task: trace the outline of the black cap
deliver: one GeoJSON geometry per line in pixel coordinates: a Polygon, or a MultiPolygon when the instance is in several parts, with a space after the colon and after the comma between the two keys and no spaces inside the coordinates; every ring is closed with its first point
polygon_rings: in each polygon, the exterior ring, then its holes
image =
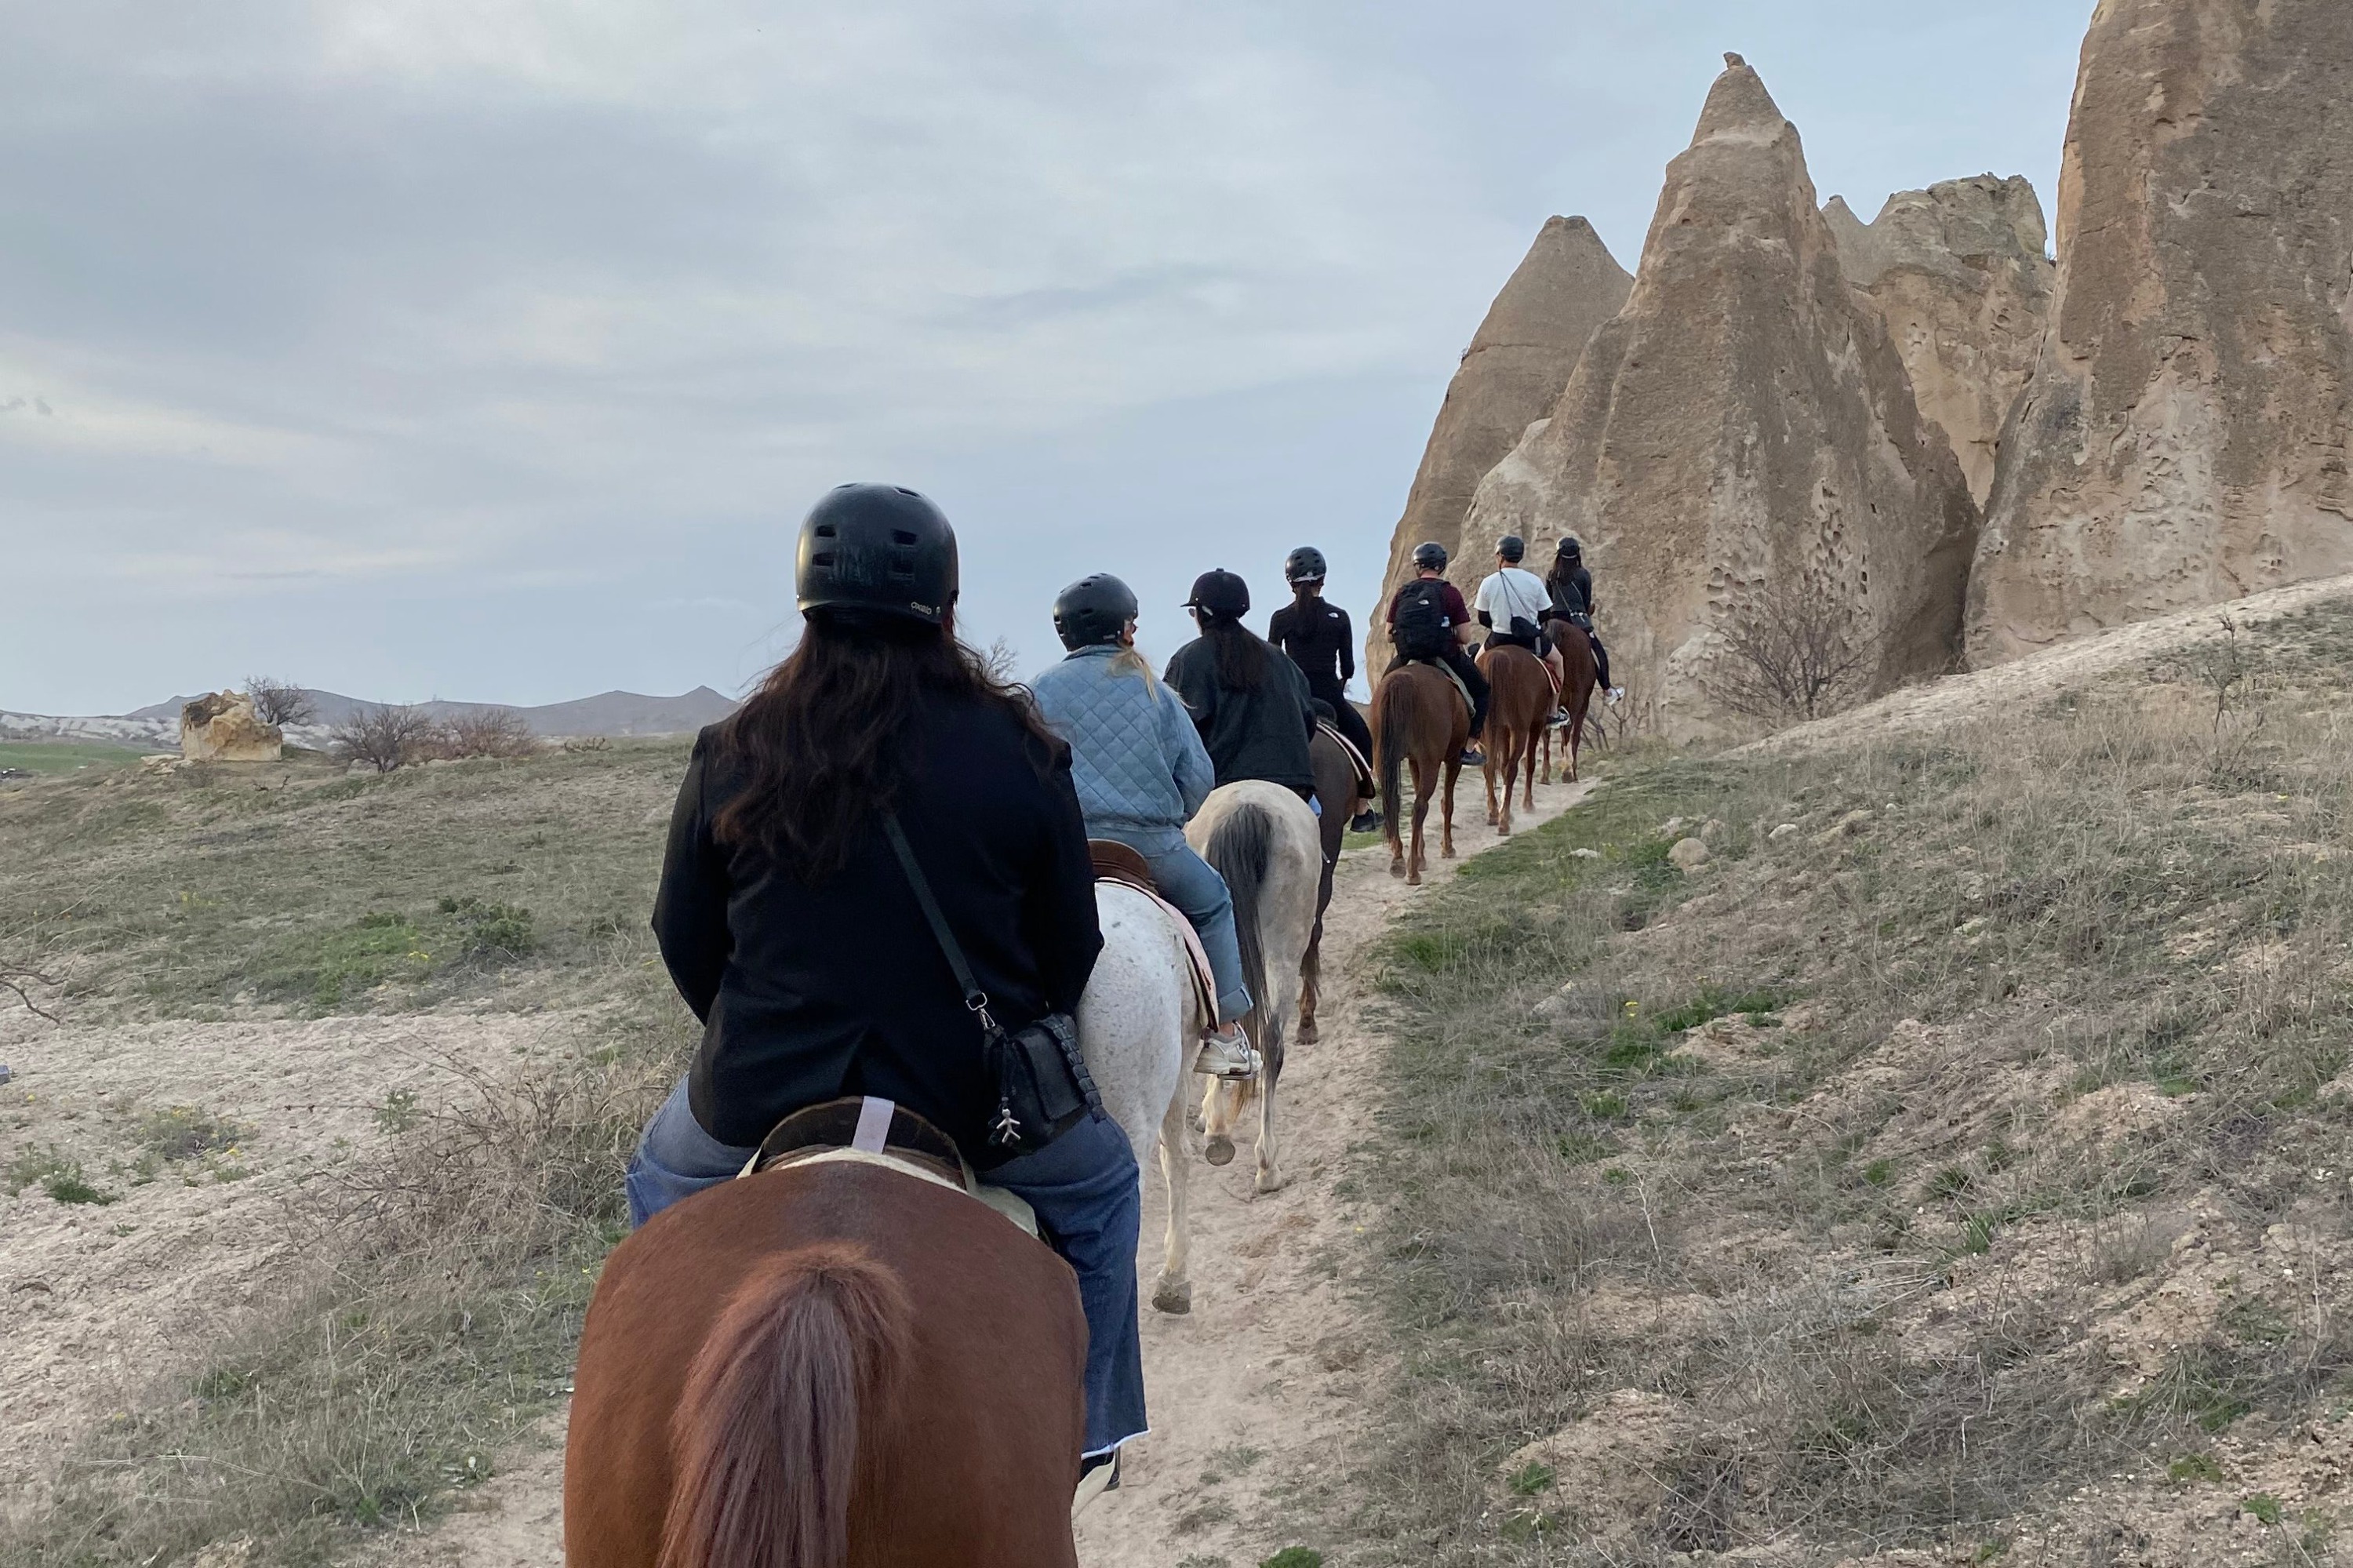
{"type": "Polygon", "coordinates": [[[1574,535],[1563,537],[1558,543],[1556,548],[1556,557],[1564,559],[1581,559],[1581,544],[1574,535]]]}
{"type": "Polygon", "coordinates": [[[1066,649],[1074,650],[1096,644],[1116,641],[1124,627],[1137,617],[1140,607],[1136,596],[1121,579],[1107,574],[1092,574],[1065,588],[1056,599],[1051,615],[1056,631],[1066,649]]]}
{"type": "Polygon", "coordinates": [[[796,581],[798,607],[804,615],[839,609],[873,611],[940,625],[957,598],[959,582],[957,549],[954,530],[937,505],[912,489],[878,483],[849,483],[835,488],[812,508],[801,525],[797,549],[796,581]]]}
{"type": "Polygon", "coordinates": [[[1248,612],[1251,601],[1246,581],[1236,574],[1219,568],[1203,574],[1195,580],[1185,608],[1202,609],[1227,619],[1238,620],[1248,612]]]}

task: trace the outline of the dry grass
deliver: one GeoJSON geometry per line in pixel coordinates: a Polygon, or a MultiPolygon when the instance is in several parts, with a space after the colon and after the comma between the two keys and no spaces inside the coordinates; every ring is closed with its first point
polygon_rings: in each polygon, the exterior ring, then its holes
{"type": "Polygon", "coordinates": [[[1926,745],[1621,763],[1591,803],[1471,865],[1398,930],[1389,954],[1395,1095],[1380,1145],[1357,1180],[1389,1213],[1364,1280],[1384,1307],[1404,1373],[1388,1443],[1347,1499],[1368,1560],[1641,1563],[1692,1550],[1772,1544],[1798,1562],[1909,1544],[1985,1549],[2074,1516],[2078,1483],[2117,1474],[2162,1488],[2176,1457],[2225,1444],[2252,1474],[2275,1435],[2333,1408],[2353,1363],[2333,1260],[2347,1239],[2345,1068],[2353,997],[2343,938],[2353,911],[2353,725],[2339,715],[2353,675],[2353,615],[2336,608],[2234,638],[2227,663],[2177,661],[1926,745]],[[1525,1493],[1503,1483],[1508,1456],[1577,1424],[1616,1390],[1661,1399],[1661,1434],[1638,1479],[1575,1473],[1525,1493]],[[1688,876],[1665,859],[1671,839],[1711,822],[1712,861],[1688,876]],[[2295,1251],[2306,1287],[2275,1283],[2295,1251]]]}
{"type": "MultiPolygon", "coordinates": [[[[53,1484],[0,1531],[0,1563],[45,1568],[184,1563],[212,1542],[251,1541],[253,1563],[323,1563],[371,1530],[421,1521],[490,1476],[498,1457],[567,1392],[573,1349],[596,1267],[623,1228],[620,1170],[638,1128],[691,1045],[691,1022],[670,996],[645,927],[665,817],[685,748],[666,744],[346,779],[298,767],[62,780],[0,799],[0,897],[42,916],[49,964],[69,977],[56,1008],[71,1023],[114,1017],[239,1017],[343,1009],[581,1007],[594,1034],[530,1073],[484,1071],[454,1055],[438,1065],[466,1087],[447,1105],[396,1095],[376,1111],[385,1143],[290,1187],[281,1223],[300,1268],[265,1308],[193,1344],[97,1432],[57,1435],[66,1457],[53,1484]],[[369,969],[370,940],[396,936],[396,966],[369,969]]],[[[267,1119],[260,1107],[166,1106],[135,1129],[146,1160],[216,1158],[267,1119]]]]}

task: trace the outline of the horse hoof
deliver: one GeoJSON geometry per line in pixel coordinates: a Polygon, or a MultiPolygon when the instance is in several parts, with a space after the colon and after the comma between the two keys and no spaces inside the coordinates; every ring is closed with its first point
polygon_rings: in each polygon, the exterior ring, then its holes
{"type": "Polygon", "coordinates": [[[1192,1293],[1190,1281],[1170,1281],[1165,1279],[1157,1283],[1153,1298],[1153,1305],[1157,1311],[1171,1315],[1183,1315],[1190,1313],[1192,1293]]]}
{"type": "Polygon", "coordinates": [[[1221,1167],[1230,1163],[1235,1157],[1235,1146],[1230,1138],[1220,1136],[1212,1136],[1206,1140],[1203,1156],[1211,1166],[1221,1167]]]}
{"type": "Polygon", "coordinates": [[[1287,1180],[1278,1169],[1262,1169],[1256,1174],[1255,1190],[1259,1194],[1271,1194],[1282,1189],[1287,1183],[1287,1180]]]}
{"type": "Polygon", "coordinates": [[[1320,1037],[1320,1033],[1314,1022],[1311,1020],[1304,1020],[1300,1024],[1294,1036],[1295,1042],[1302,1044],[1310,1044],[1317,1043],[1320,1037]]]}

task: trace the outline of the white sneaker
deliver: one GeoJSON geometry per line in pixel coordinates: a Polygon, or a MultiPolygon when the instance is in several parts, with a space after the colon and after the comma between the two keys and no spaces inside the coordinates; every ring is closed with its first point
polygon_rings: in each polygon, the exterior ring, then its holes
{"type": "Polygon", "coordinates": [[[1623,687],[1611,687],[1607,691],[1605,698],[1606,705],[1614,706],[1620,703],[1625,694],[1623,687]]]}
{"type": "Polygon", "coordinates": [[[1260,1067],[1260,1056],[1238,1025],[1228,1031],[1204,1035],[1193,1065],[1194,1073],[1227,1079],[1246,1079],[1255,1076],[1260,1067]]]}

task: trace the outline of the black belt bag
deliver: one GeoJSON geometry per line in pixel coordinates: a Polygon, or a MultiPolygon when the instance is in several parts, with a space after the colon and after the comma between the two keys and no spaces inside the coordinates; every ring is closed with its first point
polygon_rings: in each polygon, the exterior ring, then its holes
{"type": "Polygon", "coordinates": [[[997,1088],[997,1103],[988,1123],[990,1146],[1008,1159],[1039,1151],[1103,1105],[1079,1050],[1073,1019],[1058,1012],[1011,1033],[998,1023],[932,892],[894,812],[883,815],[885,832],[931,929],[983,1033],[983,1063],[997,1088]]]}

